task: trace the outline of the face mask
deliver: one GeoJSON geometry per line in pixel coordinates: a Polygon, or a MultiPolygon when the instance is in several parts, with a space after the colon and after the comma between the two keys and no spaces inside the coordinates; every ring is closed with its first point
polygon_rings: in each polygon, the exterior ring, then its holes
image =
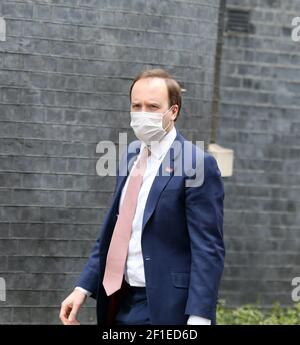
{"type": "Polygon", "coordinates": [[[164,113],[150,112],[130,112],[131,120],[130,125],[135,133],[136,137],[148,145],[153,141],[159,141],[167,134],[167,130],[171,124],[171,120],[165,130],[162,124],[163,116],[169,112],[172,107],[164,113]]]}

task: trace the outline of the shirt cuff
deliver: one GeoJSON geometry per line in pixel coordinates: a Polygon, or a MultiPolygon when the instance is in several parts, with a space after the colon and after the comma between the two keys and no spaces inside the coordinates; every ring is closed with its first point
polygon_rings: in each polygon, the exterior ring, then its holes
{"type": "Polygon", "coordinates": [[[77,290],[80,291],[86,295],[86,296],[90,297],[92,294],[92,293],[86,290],[85,289],[78,286],[73,290],[77,290]]]}
{"type": "Polygon", "coordinates": [[[198,316],[194,315],[190,315],[187,322],[187,325],[211,325],[211,320],[198,316]]]}

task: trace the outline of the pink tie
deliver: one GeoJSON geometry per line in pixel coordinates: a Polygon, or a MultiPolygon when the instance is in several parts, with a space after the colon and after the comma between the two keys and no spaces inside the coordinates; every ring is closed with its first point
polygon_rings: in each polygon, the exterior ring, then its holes
{"type": "Polygon", "coordinates": [[[103,285],[105,289],[107,296],[109,296],[121,288],[123,277],[125,264],[127,256],[129,243],[131,235],[132,224],[136,209],[138,196],[143,181],[143,177],[146,167],[149,150],[145,147],[141,154],[140,158],[132,169],[129,179],[123,202],[121,206],[118,218],[113,232],[107,256],[106,265],[103,281],[103,285]]]}

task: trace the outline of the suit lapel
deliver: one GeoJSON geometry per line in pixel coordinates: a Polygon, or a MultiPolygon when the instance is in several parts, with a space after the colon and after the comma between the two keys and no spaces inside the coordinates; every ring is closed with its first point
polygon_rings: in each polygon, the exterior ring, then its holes
{"type": "Polygon", "coordinates": [[[181,155],[183,138],[177,129],[177,134],[175,139],[163,160],[159,168],[159,172],[156,176],[151,187],[147,200],[143,217],[142,232],[154,211],[160,196],[165,187],[170,180],[174,175],[178,162],[180,165],[180,159],[181,155]]]}

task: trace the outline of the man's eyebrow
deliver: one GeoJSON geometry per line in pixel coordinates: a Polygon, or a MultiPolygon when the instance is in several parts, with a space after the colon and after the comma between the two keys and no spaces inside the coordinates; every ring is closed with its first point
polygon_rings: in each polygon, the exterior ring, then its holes
{"type": "Polygon", "coordinates": [[[156,105],[160,106],[161,105],[160,102],[156,101],[149,101],[148,104],[152,105],[156,105]]]}
{"type": "MultiPolygon", "coordinates": [[[[161,103],[157,101],[149,101],[145,103],[148,105],[154,105],[161,106],[161,103]]],[[[142,102],[138,101],[132,101],[131,104],[134,105],[138,105],[142,102]]]]}

